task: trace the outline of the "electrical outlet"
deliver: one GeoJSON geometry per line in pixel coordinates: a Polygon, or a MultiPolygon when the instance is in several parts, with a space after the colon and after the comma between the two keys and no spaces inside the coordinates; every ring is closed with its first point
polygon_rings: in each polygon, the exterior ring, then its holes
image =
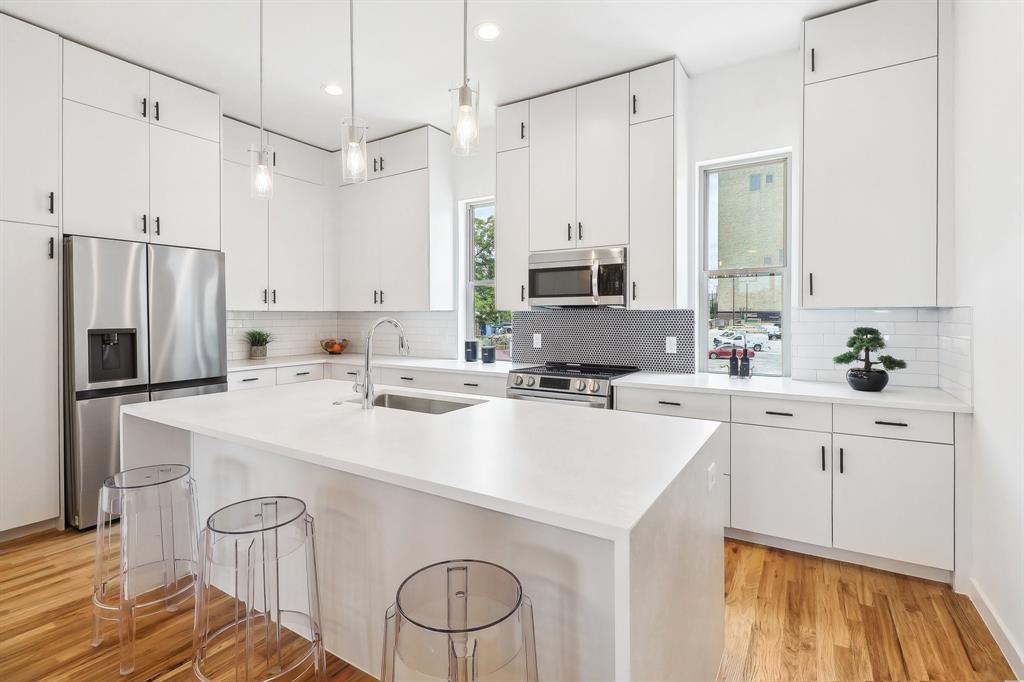
{"type": "Polygon", "coordinates": [[[716,468],[716,463],[712,462],[708,467],[706,472],[707,476],[707,487],[708,491],[712,491],[715,486],[717,481],[716,468]]]}
{"type": "Polygon", "coordinates": [[[666,336],[665,339],[665,354],[677,354],[677,337],[673,336],[666,336]]]}
{"type": "Polygon", "coordinates": [[[533,348],[542,348],[542,333],[533,333],[533,348]]]}

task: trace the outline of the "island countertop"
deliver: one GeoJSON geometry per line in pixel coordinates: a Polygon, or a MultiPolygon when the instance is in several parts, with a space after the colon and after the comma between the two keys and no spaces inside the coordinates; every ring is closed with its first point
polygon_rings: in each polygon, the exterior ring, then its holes
{"type": "Polygon", "coordinates": [[[665,419],[660,416],[432,392],[426,393],[377,385],[377,391],[474,402],[472,406],[437,416],[381,407],[365,410],[355,401],[350,382],[324,380],[251,391],[241,391],[124,406],[123,414],[504,513],[612,540],[623,540],[661,494],[722,425],[717,422],[686,419],[665,419]]]}

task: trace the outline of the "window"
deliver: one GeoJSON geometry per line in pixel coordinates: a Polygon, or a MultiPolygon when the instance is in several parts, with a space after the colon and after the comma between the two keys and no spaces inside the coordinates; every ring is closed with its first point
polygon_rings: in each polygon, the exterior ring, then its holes
{"type": "Polygon", "coordinates": [[[702,241],[703,259],[700,314],[707,328],[700,338],[702,368],[710,372],[728,372],[728,360],[733,348],[753,350],[752,372],[761,375],[788,375],[788,349],[784,332],[788,321],[788,265],[786,257],[788,238],[788,157],[773,157],[746,163],[705,167],[702,174],[702,241]]]}
{"type": "Polygon", "coordinates": [[[482,346],[494,345],[496,349],[496,359],[508,361],[512,318],[510,311],[495,310],[495,278],[496,266],[495,243],[495,210],[493,201],[468,204],[467,231],[467,294],[466,299],[468,328],[467,339],[480,339],[482,346]]]}

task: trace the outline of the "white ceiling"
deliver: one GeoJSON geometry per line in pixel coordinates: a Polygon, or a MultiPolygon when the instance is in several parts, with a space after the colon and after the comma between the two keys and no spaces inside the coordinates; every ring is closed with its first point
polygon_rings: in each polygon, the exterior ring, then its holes
{"type": "MultiPolygon", "coordinates": [[[[470,76],[481,80],[482,124],[492,123],[494,105],[547,92],[677,55],[691,75],[798,47],[802,20],[851,3],[838,0],[472,0],[469,6],[470,27],[489,19],[503,28],[499,40],[488,43],[470,38],[470,76]]],[[[0,0],[0,10],[114,55],[220,93],[224,113],[248,122],[258,121],[258,3],[254,0],[0,0]]],[[[457,0],[356,0],[356,109],[369,123],[374,138],[427,123],[449,128],[449,100],[445,90],[460,83],[462,3],[457,0]]],[[[265,0],[265,126],[270,129],[332,150],[340,145],[339,119],[349,111],[348,3],[343,0],[265,0]],[[332,98],[321,91],[322,83],[340,81],[346,94],[332,98]]]]}

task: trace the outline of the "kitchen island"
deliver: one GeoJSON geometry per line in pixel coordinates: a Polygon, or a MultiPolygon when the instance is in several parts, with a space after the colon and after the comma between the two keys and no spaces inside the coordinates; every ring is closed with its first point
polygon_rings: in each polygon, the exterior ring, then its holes
{"type": "MultiPolygon", "coordinates": [[[[727,491],[720,478],[728,463],[728,432],[720,423],[431,392],[428,396],[466,404],[446,414],[428,414],[383,407],[363,411],[347,381],[321,381],[128,406],[122,412],[122,467],[127,468],[162,461],[190,462],[198,485],[202,520],[225,503],[261,495],[292,495],[305,500],[317,523],[317,544],[325,644],[331,652],[374,675],[379,675],[384,613],[401,581],[420,567],[443,559],[476,558],[500,563],[518,575],[534,604],[540,679],[548,680],[693,680],[714,678],[723,646],[723,534],[727,491]]],[[[379,385],[378,394],[428,395],[379,385]]]]}

